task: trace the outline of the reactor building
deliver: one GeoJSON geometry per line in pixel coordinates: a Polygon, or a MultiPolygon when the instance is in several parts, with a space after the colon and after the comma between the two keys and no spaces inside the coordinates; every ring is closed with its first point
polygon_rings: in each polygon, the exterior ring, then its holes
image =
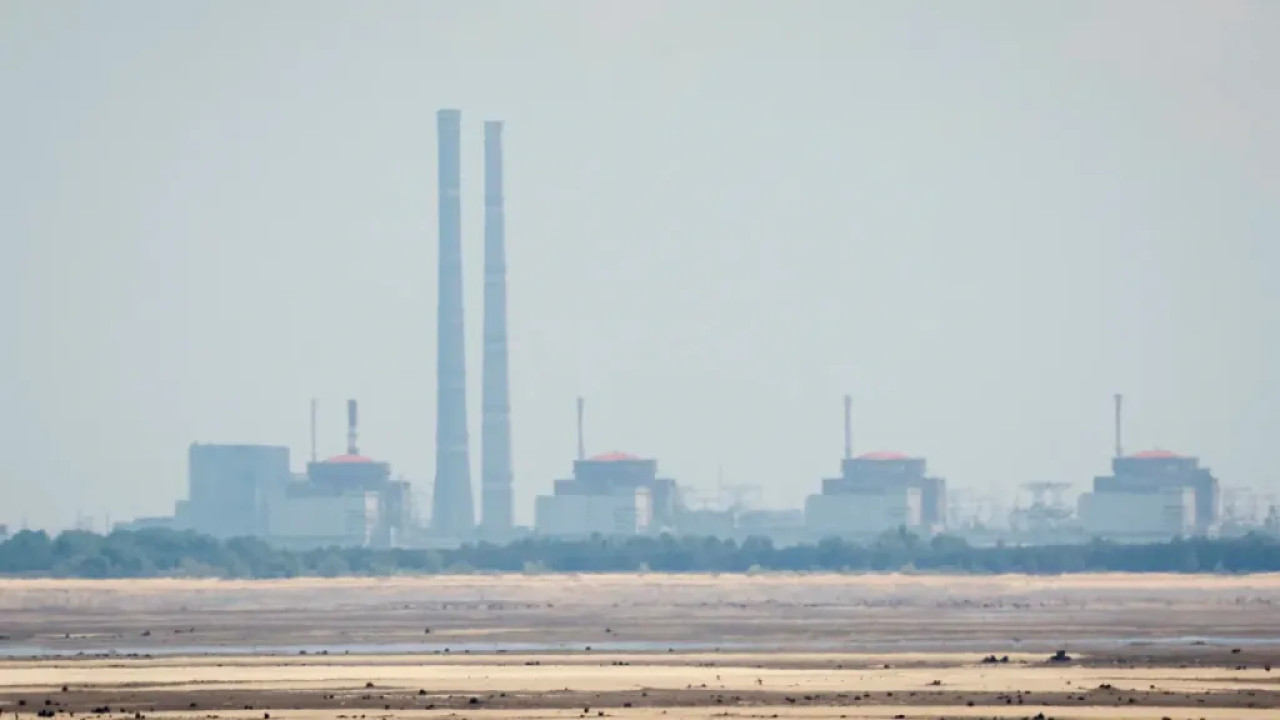
{"type": "Polygon", "coordinates": [[[1174,537],[1206,536],[1216,534],[1221,518],[1220,483],[1208,468],[1201,467],[1198,458],[1180,455],[1166,450],[1154,449],[1114,458],[1112,462],[1112,475],[1094,477],[1092,492],[1082,494],[1079,500],[1079,516],[1084,529],[1090,536],[1110,539],[1144,541],[1164,540],[1174,537]]]}
{"type": "Polygon", "coordinates": [[[188,462],[188,499],[179,502],[171,527],[193,530],[219,538],[260,537],[281,545],[293,547],[354,546],[396,547],[401,544],[412,523],[409,483],[392,479],[390,465],[361,455],[357,447],[357,405],[354,399],[348,402],[348,451],[323,461],[310,461],[304,474],[292,474],[288,447],[247,445],[191,444],[188,462]]]}
{"type": "Polygon", "coordinates": [[[873,452],[854,457],[852,453],[851,400],[847,395],[844,399],[844,428],[845,450],[840,477],[822,479],[821,493],[808,496],[805,503],[805,529],[810,536],[866,539],[884,532],[901,528],[924,534],[934,534],[945,529],[946,507],[945,479],[929,476],[925,459],[894,452],[873,452]]]}
{"type": "Polygon", "coordinates": [[[1092,492],[1082,494],[1079,499],[1078,514],[1084,531],[1092,537],[1118,540],[1155,541],[1178,537],[1214,535],[1218,532],[1221,520],[1221,492],[1219,480],[1194,457],[1181,455],[1167,450],[1156,449],[1125,455],[1122,441],[1122,395],[1115,395],[1115,453],[1112,463],[1112,474],[1093,478],[1092,492]]]}
{"type": "Polygon", "coordinates": [[[393,480],[389,463],[376,461],[360,453],[357,443],[358,418],[356,400],[348,400],[348,435],[346,452],[323,461],[308,462],[305,475],[280,488],[270,502],[268,536],[275,542],[286,545],[313,547],[331,545],[393,547],[401,545],[412,524],[410,490],[408,482],[393,480]]]}
{"type": "Polygon", "coordinates": [[[578,399],[578,459],[573,463],[573,477],[554,481],[554,494],[540,496],[535,499],[535,532],[540,535],[558,537],[586,537],[596,534],[608,536],[657,533],[674,530],[681,505],[676,480],[658,477],[657,460],[619,452],[612,452],[589,457],[585,456],[583,437],[583,399],[578,399]]]}

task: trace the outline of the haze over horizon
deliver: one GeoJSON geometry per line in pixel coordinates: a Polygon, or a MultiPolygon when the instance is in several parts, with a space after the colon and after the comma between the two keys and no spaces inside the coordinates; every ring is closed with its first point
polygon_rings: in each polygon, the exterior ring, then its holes
{"type": "Polygon", "coordinates": [[[1126,449],[1157,447],[1198,455],[1226,484],[1280,494],[1280,286],[1265,268],[1280,268],[1280,137],[1280,5],[1262,2],[763,2],[497,2],[51,3],[11,0],[0,5],[0,278],[11,311],[0,316],[0,439],[9,446],[0,479],[0,524],[65,527],[81,512],[118,519],[167,513],[186,490],[186,452],[191,441],[288,444],[296,467],[307,461],[309,398],[320,398],[320,455],[342,451],[345,398],[361,401],[361,449],[428,490],[434,464],[436,261],[435,110],[461,108],[468,393],[473,487],[478,495],[482,261],[482,121],[504,120],[512,429],[517,521],[532,521],[532,499],[568,473],[575,453],[574,396],[587,397],[587,449],[656,456],[663,474],[705,489],[725,481],[761,485],[766,505],[798,507],[841,457],[841,394],[854,394],[854,451],[895,450],[923,456],[954,490],[1009,496],[1022,481],[1086,482],[1109,467],[1112,393],[1126,393],[1126,449]]]}

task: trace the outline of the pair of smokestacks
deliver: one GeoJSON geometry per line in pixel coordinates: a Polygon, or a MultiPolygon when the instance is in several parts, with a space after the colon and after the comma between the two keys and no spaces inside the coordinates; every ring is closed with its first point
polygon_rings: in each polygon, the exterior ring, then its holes
{"type": "MultiPolygon", "coordinates": [[[[466,399],[461,222],[461,111],[445,109],[437,112],[438,150],[438,174],[439,292],[438,301],[436,466],[431,525],[436,533],[459,537],[471,534],[476,527],[470,472],[466,399]]],[[[498,121],[484,122],[484,235],[485,239],[481,464],[481,529],[487,535],[502,535],[513,527],[513,477],[511,452],[506,291],[505,242],[501,136],[503,125],[498,121]]]]}

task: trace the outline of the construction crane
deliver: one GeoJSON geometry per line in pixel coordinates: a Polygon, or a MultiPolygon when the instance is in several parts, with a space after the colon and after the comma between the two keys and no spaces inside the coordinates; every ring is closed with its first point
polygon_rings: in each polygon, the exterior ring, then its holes
{"type": "Polygon", "coordinates": [[[1016,531],[1038,533],[1050,531],[1065,524],[1072,517],[1072,511],[1063,498],[1063,492],[1071,488],[1071,483],[1055,482],[1029,482],[1020,486],[1031,494],[1031,504],[1025,508],[1017,505],[1010,514],[1010,525],[1016,531]]]}
{"type": "Polygon", "coordinates": [[[1031,493],[1031,506],[1041,505],[1049,507],[1059,507],[1067,505],[1063,499],[1063,492],[1070,489],[1073,485],[1063,482],[1028,482],[1021,486],[1031,493]]]}
{"type": "Polygon", "coordinates": [[[715,505],[717,498],[716,494],[710,491],[700,489],[694,486],[685,485],[679,487],[679,494],[684,507],[690,510],[710,510],[715,505]]]}
{"type": "Polygon", "coordinates": [[[739,511],[760,505],[762,494],[760,486],[747,484],[719,484],[718,489],[718,494],[723,507],[735,511],[739,511]]]}
{"type": "Polygon", "coordinates": [[[721,508],[738,512],[760,503],[762,495],[760,486],[748,484],[734,484],[725,482],[723,468],[717,467],[717,495],[721,508]]]}

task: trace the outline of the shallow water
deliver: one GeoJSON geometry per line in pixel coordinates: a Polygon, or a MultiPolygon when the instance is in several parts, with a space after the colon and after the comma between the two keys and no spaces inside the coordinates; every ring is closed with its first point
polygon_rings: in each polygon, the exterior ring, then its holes
{"type": "Polygon", "coordinates": [[[1128,637],[1073,639],[1037,639],[1023,643],[988,640],[916,639],[897,641],[800,641],[761,643],[746,642],[622,641],[591,643],[527,643],[505,642],[266,645],[229,644],[222,645],[180,644],[148,646],[81,646],[69,645],[0,644],[0,658],[12,659],[50,657],[149,656],[153,657],[200,656],[394,655],[411,654],[479,654],[584,652],[617,653],[712,652],[723,650],[732,652],[805,651],[863,653],[924,652],[966,652],[985,653],[1012,648],[1027,650],[1062,647],[1078,652],[1111,649],[1122,646],[1172,647],[1197,645],[1216,646],[1280,645],[1280,637],[1215,637],[1182,636],[1178,637],[1128,637]]]}
{"type": "Polygon", "coordinates": [[[78,647],[27,645],[0,645],[0,658],[128,655],[170,656],[227,655],[260,655],[273,656],[296,655],[459,654],[540,653],[597,651],[607,653],[687,651],[737,650],[761,647],[753,644],[734,643],[623,641],[591,643],[566,643],[467,642],[461,643],[378,643],[362,644],[252,645],[238,644],[216,645],[182,644],[150,646],[110,646],[78,647]]]}

